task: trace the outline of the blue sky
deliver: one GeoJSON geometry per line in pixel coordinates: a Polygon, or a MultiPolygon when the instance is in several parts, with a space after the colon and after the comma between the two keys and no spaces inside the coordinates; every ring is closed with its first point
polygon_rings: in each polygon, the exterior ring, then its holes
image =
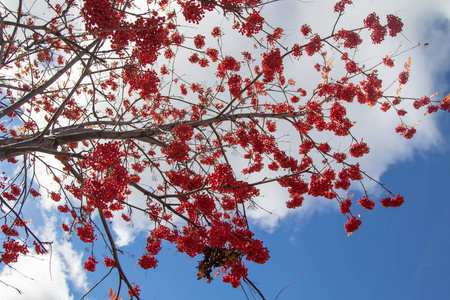
{"type": "MultiPolygon", "coordinates": [[[[288,212],[274,201],[285,201],[282,193],[279,200],[267,197],[261,201],[278,209],[275,217],[260,213],[252,214],[252,229],[271,251],[271,259],[264,265],[248,264],[250,279],[257,284],[267,299],[274,299],[283,288],[292,283],[277,299],[446,299],[449,293],[450,263],[450,206],[448,192],[448,167],[450,163],[450,114],[437,113],[418,127],[418,135],[411,141],[403,141],[398,135],[376,131],[386,123],[363,124],[360,133],[369,132],[373,143],[372,152],[362,165],[377,176],[395,193],[400,193],[406,198],[403,207],[386,209],[377,203],[374,211],[361,214],[363,223],[358,231],[348,238],[344,229],[345,217],[339,213],[335,202],[310,199],[299,212],[288,212]]],[[[450,9],[446,0],[436,0],[426,3],[414,0],[384,1],[354,1],[356,5],[350,16],[372,11],[396,14],[403,18],[405,25],[404,36],[376,50],[380,57],[400,43],[406,48],[418,42],[430,42],[429,46],[413,50],[398,60],[413,56],[411,84],[404,92],[420,96],[440,90],[440,98],[450,92],[450,68],[447,62],[450,45],[448,40],[450,9]]],[[[79,299],[87,289],[106,273],[107,269],[99,265],[97,273],[87,275],[80,266],[89,254],[82,243],[72,238],[73,246],[53,225],[61,223],[51,219],[52,207],[45,207],[36,219],[46,226],[37,229],[55,241],[55,251],[52,255],[52,263],[34,258],[20,262],[17,268],[35,279],[29,283],[21,276],[4,269],[0,280],[23,286],[24,294],[20,296],[10,289],[0,295],[0,300],[23,299],[79,299]]],[[[159,256],[159,268],[145,271],[135,266],[136,259],[145,251],[141,243],[147,231],[136,220],[135,224],[139,232],[134,238],[136,242],[123,246],[125,270],[142,288],[142,299],[245,299],[244,293],[239,289],[233,289],[218,278],[210,284],[196,278],[196,266],[201,257],[191,258],[177,252],[173,245],[165,244],[159,256]]],[[[296,17],[285,21],[288,28],[308,23],[319,30],[330,25],[314,19],[330,1],[313,1],[309,4],[286,2],[280,4],[280,10],[293,6],[289,13],[296,17]]],[[[114,273],[85,299],[106,299],[110,288],[116,288],[118,278],[114,273]]],[[[281,21],[279,11],[267,11],[274,21],[281,21]]],[[[368,191],[375,196],[381,196],[381,191],[374,186],[368,191]]],[[[102,250],[98,246],[97,259],[102,260],[102,250]]],[[[355,200],[361,196],[361,191],[355,189],[355,200]]],[[[40,206],[41,201],[36,204],[30,211],[40,206]]],[[[268,196],[278,196],[278,190],[268,196]]],[[[414,114],[411,118],[418,118],[420,114],[414,114]]]]}

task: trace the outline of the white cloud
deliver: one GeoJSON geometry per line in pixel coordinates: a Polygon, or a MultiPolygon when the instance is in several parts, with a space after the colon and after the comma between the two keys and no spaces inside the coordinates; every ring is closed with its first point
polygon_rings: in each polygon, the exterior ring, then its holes
{"type": "Polygon", "coordinates": [[[306,197],[301,207],[294,210],[286,208],[286,202],[289,198],[287,191],[276,183],[272,183],[261,188],[261,196],[257,200],[258,205],[264,209],[251,210],[247,210],[247,214],[250,218],[252,222],[262,229],[272,233],[275,231],[281,220],[288,216],[292,216],[299,220],[307,221],[316,214],[321,214],[336,210],[337,206],[337,202],[327,199],[306,197]]]}
{"type": "MultiPolygon", "coordinates": [[[[114,219],[112,223],[112,228],[117,237],[115,242],[117,246],[122,247],[128,245],[133,242],[137,235],[142,232],[147,232],[152,229],[153,229],[153,225],[148,216],[148,215],[133,208],[131,217],[132,221],[126,222],[122,219],[121,214],[123,213],[127,214],[126,210],[115,213],[114,219]]],[[[141,193],[135,192],[129,196],[127,201],[132,205],[138,207],[145,209],[147,207],[145,198],[141,193]]],[[[149,177],[145,177],[145,172],[140,176],[143,178],[148,178],[152,175],[147,174],[149,177]]]]}

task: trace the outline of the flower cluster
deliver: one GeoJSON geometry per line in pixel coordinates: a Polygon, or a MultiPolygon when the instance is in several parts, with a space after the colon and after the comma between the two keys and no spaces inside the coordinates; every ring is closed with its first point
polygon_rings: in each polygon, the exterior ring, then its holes
{"type": "Polygon", "coordinates": [[[93,227],[89,224],[86,224],[86,225],[75,228],[77,229],[77,235],[79,236],[80,240],[86,243],[91,243],[95,240],[95,236],[93,227]]]}
{"type": "Polygon", "coordinates": [[[387,33],[387,31],[385,27],[380,24],[379,17],[376,13],[371,13],[364,21],[364,25],[368,27],[372,32],[371,33],[371,37],[374,44],[380,44],[384,39],[387,33]]]}
{"type": "Polygon", "coordinates": [[[387,25],[389,30],[389,34],[391,37],[395,37],[397,34],[401,32],[404,24],[403,23],[399,17],[392,15],[387,15],[387,25]]]}
{"type": "Polygon", "coordinates": [[[348,5],[352,4],[352,0],[342,0],[338,2],[337,2],[334,7],[334,12],[338,13],[342,13],[344,11],[345,7],[345,5],[348,5]]]}
{"type": "Polygon", "coordinates": [[[242,25],[239,30],[240,33],[248,37],[251,37],[259,32],[262,28],[262,26],[264,22],[264,18],[260,15],[258,11],[254,10],[248,15],[247,20],[247,22],[243,24],[242,25]]]}
{"type": "Polygon", "coordinates": [[[372,210],[374,208],[375,204],[373,201],[365,196],[364,197],[358,200],[358,204],[359,204],[364,208],[370,210],[372,210]]]}
{"type": "Polygon", "coordinates": [[[138,261],[139,266],[144,269],[155,268],[156,268],[158,261],[154,256],[146,254],[144,254],[138,261]]]}
{"type": "Polygon", "coordinates": [[[381,200],[381,205],[385,207],[397,207],[401,206],[404,202],[404,197],[403,197],[399,194],[393,198],[389,197],[386,197],[381,200]]]}
{"type": "Polygon", "coordinates": [[[349,152],[351,156],[356,157],[360,157],[364,155],[364,154],[368,154],[370,151],[370,150],[366,143],[361,141],[360,143],[353,144],[351,147],[349,152]]]}
{"type": "Polygon", "coordinates": [[[359,34],[355,32],[342,29],[338,31],[338,32],[334,37],[335,41],[340,39],[344,40],[344,47],[352,49],[356,48],[362,43],[362,39],[360,38],[359,34]]]}
{"type": "Polygon", "coordinates": [[[350,213],[350,208],[352,204],[351,199],[347,199],[343,200],[340,204],[340,210],[342,214],[345,214],[350,213]]]}
{"type": "Polygon", "coordinates": [[[26,244],[23,244],[16,240],[12,239],[7,242],[3,242],[3,249],[4,251],[0,258],[0,259],[4,264],[8,264],[17,262],[20,253],[21,254],[26,254],[29,252],[28,248],[26,244]]]}
{"type": "Polygon", "coordinates": [[[96,259],[90,256],[89,256],[87,261],[83,264],[84,269],[85,269],[90,272],[94,272],[96,270],[96,266],[98,262],[97,261],[96,259]]]}
{"type": "Polygon", "coordinates": [[[19,234],[17,230],[4,224],[1,227],[2,232],[7,236],[19,236],[19,234]]]}
{"type": "Polygon", "coordinates": [[[273,81],[274,77],[275,77],[275,73],[278,73],[280,77],[281,76],[283,69],[283,61],[280,53],[280,49],[278,48],[276,49],[271,51],[267,54],[263,54],[262,66],[262,70],[264,74],[264,82],[268,83],[269,82],[273,81]]]}
{"type": "Polygon", "coordinates": [[[357,219],[356,216],[351,216],[348,221],[345,225],[345,230],[350,233],[351,233],[357,230],[361,224],[362,223],[361,220],[357,219]]]}
{"type": "Polygon", "coordinates": [[[310,39],[310,43],[305,47],[305,51],[306,51],[308,56],[311,56],[318,52],[319,52],[323,45],[322,46],[322,41],[319,35],[317,34],[316,34],[310,39]]]}

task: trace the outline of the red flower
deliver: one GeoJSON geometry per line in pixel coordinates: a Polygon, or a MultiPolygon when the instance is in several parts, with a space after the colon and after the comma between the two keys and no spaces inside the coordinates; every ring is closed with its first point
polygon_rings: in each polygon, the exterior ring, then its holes
{"type": "MultiPolygon", "coordinates": [[[[133,288],[133,290],[137,296],[140,296],[140,290],[141,292],[139,285],[135,285],[133,288]]],[[[128,290],[128,295],[133,296],[134,296],[133,292],[130,290],[128,290]]]]}
{"type": "Polygon", "coordinates": [[[247,22],[243,24],[239,31],[242,35],[247,35],[245,36],[250,37],[254,34],[257,34],[262,28],[264,22],[264,18],[260,15],[258,11],[254,10],[248,15],[247,20],[247,22]]]}
{"type": "Polygon", "coordinates": [[[12,184],[10,188],[10,190],[11,194],[17,197],[20,196],[21,192],[21,190],[17,185],[13,184],[12,184]]]}
{"type": "Polygon", "coordinates": [[[180,1],[178,2],[182,8],[183,9],[182,13],[185,18],[186,21],[191,22],[197,24],[202,20],[205,14],[204,10],[201,7],[197,2],[198,1],[191,0],[187,1],[180,1]]]}
{"type": "Polygon", "coordinates": [[[387,197],[381,200],[381,205],[385,207],[397,207],[401,206],[404,202],[404,198],[399,194],[397,194],[397,196],[393,198],[387,197]]]}
{"type": "Polygon", "coordinates": [[[207,48],[206,53],[206,55],[208,55],[212,61],[212,62],[216,62],[218,59],[218,55],[219,53],[217,49],[211,48],[207,48]]]}
{"type": "Polygon", "coordinates": [[[340,163],[344,162],[347,157],[348,156],[344,153],[334,153],[333,156],[334,160],[335,159],[337,163],[340,163]]]}
{"type": "Polygon", "coordinates": [[[95,240],[95,236],[93,227],[89,224],[84,225],[86,226],[77,227],[77,234],[82,241],[86,243],[91,243],[95,240]]]}
{"type": "Polygon", "coordinates": [[[403,135],[406,139],[411,139],[416,132],[416,129],[413,127],[412,127],[408,129],[407,130],[403,135]]]}
{"type": "Polygon", "coordinates": [[[34,197],[37,197],[41,195],[40,193],[35,190],[36,189],[31,188],[30,190],[30,194],[34,197]]]}
{"type": "Polygon", "coordinates": [[[399,74],[399,83],[402,84],[406,84],[409,78],[409,72],[404,71],[399,74]]]}
{"type": "Polygon", "coordinates": [[[353,74],[353,73],[357,73],[359,70],[359,69],[354,61],[348,61],[345,66],[346,69],[348,73],[353,74]]]}
{"type": "Polygon", "coordinates": [[[35,246],[35,250],[36,254],[45,254],[48,252],[44,250],[46,249],[44,249],[35,241],[33,241],[33,245],[35,246]]]}
{"type": "Polygon", "coordinates": [[[153,255],[144,254],[138,261],[138,263],[143,269],[156,268],[158,261],[153,255]]]}
{"type": "Polygon", "coordinates": [[[392,15],[387,15],[387,25],[389,29],[389,33],[391,37],[395,37],[396,35],[402,31],[403,25],[404,25],[399,17],[392,15]]]}
{"type": "Polygon", "coordinates": [[[60,194],[55,192],[51,192],[50,195],[51,199],[56,202],[59,202],[61,200],[61,196],[60,194]]]}
{"type": "Polygon", "coordinates": [[[62,227],[65,232],[66,230],[66,232],[70,230],[69,226],[64,223],[62,223],[62,227]]]}
{"type": "Polygon", "coordinates": [[[355,32],[342,29],[338,31],[338,32],[334,37],[335,40],[342,39],[344,40],[344,47],[347,48],[354,49],[352,48],[357,48],[362,42],[362,40],[359,35],[355,32]]]}
{"type": "Polygon", "coordinates": [[[324,142],[326,143],[320,143],[317,147],[317,149],[323,153],[327,153],[332,150],[331,149],[331,148],[328,143],[324,142]]]}
{"type": "Polygon", "coordinates": [[[358,200],[358,204],[359,204],[365,208],[365,209],[372,210],[374,208],[375,204],[374,202],[365,196],[365,197],[362,198],[358,200]]]}
{"type": "Polygon", "coordinates": [[[236,72],[240,70],[240,63],[230,56],[226,56],[219,64],[217,68],[216,76],[220,78],[225,78],[226,73],[227,71],[231,71],[236,72]]]}
{"type": "Polygon", "coordinates": [[[107,267],[111,267],[115,266],[115,262],[114,259],[107,257],[105,257],[104,260],[104,265],[107,267]]]}
{"type": "Polygon", "coordinates": [[[264,82],[269,82],[273,81],[275,74],[276,73],[281,74],[283,70],[283,58],[282,58],[280,53],[280,49],[276,49],[271,51],[267,54],[263,54],[262,69],[263,74],[264,72],[264,82]]]}
{"type": "Polygon", "coordinates": [[[286,204],[287,208],[291,208],[292,209],[298,207],[300,207],[302,205],[304,198],[303,196],[299,195],[293,195],[292,199],[286,202],[286,204]]]}
{"type": "Polygon", "coordinates": [[[5,235],[10,236],[18,236],[19,234],[17,230],[6,225],[2,225],[1,228],[2,231],[5,235]]]}
{"type": "Polygon", "coordinates": [[[183,124],[181,124],[173,129],[173,132],[178,139],[182,141],[187,141],[191,139],[193,135],[194,130],[193,127],[183,124]]]}
{"type": "Polygon", "coordinates": [[[235,98],[240,99],[241,97],[241,85],[242,79],[240,75],[234,75],[229,78],[228,83],[230,94],[235,98]]]}
{"type": "Polygon", "coordinates": [[[371,13],[364,21],[365,26],[372,30],[371,37],[374,44],[378,44],[382,42],[384,39],[387,32],[386,28],[381,25],[379,21],[379,16],[374,13],[371,13]]]}
{"type": "Polygon", "coordinates": [[[218,27],[214,27],[211,33],[211,36],[214,37],[218,38],[218,37],[222,36],[222,32],[220,28],[218,27]]]}
{"type": "Polygon", "coordinates": [[[342,0],[338,2],[337,2],[334,7],[334,11],[338,13],[342,13],[344,11],[346,3],[347,4],[352,4],[352,1],[350,0],[342,0]]]}
{"type": "Polygon", "coordinates": [[[351,156],[356,157],[360,157],[370,152],[370,150],[366,143],[362,142],[358,143],[351,146],[350,151],[349,151],[351,156]]]}
{"type": "Polygon", "coordinates": [[[70,210],[71,209],[67,206],[69,205],[63,205],[65,206],[60,205],[57,207],[60,212],[65,213],[69,212],[70,210]]]}
{"type": "Polygon", "coordinates": [[[188,160],[189,156],[190,147],[183,141],[173,141],[167,145],[167,152],[166,150],[167,156],[167,160],[170,161],[184,161],[188,160]]]}
{"type": "Polygon", "coordinates": [[[390,57],[391,56],[387,56],[382,58],[383,64],[387,66],[392,68],[394,66],[394,62],[393,61],[390,57]]]}
{"type": "Polygon", "coordinates": [[[399,116],[403,116],[407,114],[407,111],[406,111],[402,109],[401,109],[397,111],[397,113],[399,116]]]}
{"type": "Polygon", "coordinates": [[[96,269],[96,264],[98,263],[94,257],[89,256],[87,261],[83,263],[85,264],[83,266],[87,271],[94,272],[96,269]]]}
{"type": "Polygon", "coordinates": [[[127,222],[128,222],[132,219],[130,217],[123,213],[122,212],[122,216],[121,214],[122,219],[126,221],[127,222]]]}
{"type": "Polygon", "coordinates": [[[198,34],[200,35],[195,36],[194,39],[194,43],[196,48],[199,49],[203,48],[205,44],[205,36],[198,34]]]}
{"type": "Polygon", "coordinates": [[[346,214],[346,213],[350,213],[350,208],[352,204],[351,200],[350,199],[347,199],[343,200],[340,204],[340,209],[341,213],[346,214]]]}
{"type": "Polygon", "coordinates": [[[361,224],[362,223],[361,220],[357,219],[356,216],[352,216],[345,225],[345,230],[348,232],[353,232],[357,230],[361,224]]]}
{"type": "Polygon", "coordinates": [[[305,24],[301,26],[301,33],[305,36],[309,35],[312,31],[310,26],[306,24],[305,24]]]}
{"type": "Polygon", "coordinates": [[[322,46],[320,35],[316,34],[311,39],[309,44],[306,46],[305,47],[305,51],[306,51],[308,56],[311,56],[320,50],[322,46]]]}
{"type": "Polygon", "coordinates": [[[29,252],[28,248],[26,244],[21,244],[17,241],[12,239],[7,242],[4,242],[3,245],[4,252],[0,258],[0,262],[1,261],[6,264],[13,263],[17,262],[19,254],[19,253],[23,254],[27,254],[29,252]]]}

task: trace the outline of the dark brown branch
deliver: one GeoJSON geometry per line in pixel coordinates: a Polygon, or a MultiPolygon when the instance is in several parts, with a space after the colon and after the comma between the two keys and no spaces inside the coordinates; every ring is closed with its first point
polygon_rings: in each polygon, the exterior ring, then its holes
{"type": "Polygon", "coordinates": [[[251,286],[259,295],[261,298],[261,299],[265,300],[265,298],[263,294],[262,293],[250,279],[247,278],[249,277],[243,277],[244,282],[245,282],[251,286]]]}
{"type": "MultiPolygon", "coordinates": [[[[58,155],[56,150],[58,146],[81,141],[102,139],[115,140],[124,140],[135,139],[147,143],[157,145],[165,149],[167,148],[166,144],[155,138],[160,135],[170,132],[181,123],[173,123],[135,130],[123,131],[122,132],[108,129],[102,129],[84,128],[83,124],[80,124],[80,128],[62,129],[55,129],[53,134],[45,136],[39,140],[35,137],[41,133],[32,134],[17,138],[8,138],[0,141],[0,160],[26,153],[34,152],[53,153],[58,155]]],[[[219,117],[215,117],[205,120],[184,122],[184,124],[197,128],[202,126],[224,121],[248,118],[294,118],[301,115],[302,111],[294,114],[283,113],[277,114],[247,113],[237,114],[219,117]]]]}
{"type": "Polygon", "coordinates": [[[109,241],[113,253],[113,257],[115,261],[115,266],[117,269],[121,280],[123,280],[126,284],[128,288],[138,300],[139,299],[141,298],[137,295],[125,274],[120,264],[117,253],[117,249],[105,217],[102,210],[98,209],[99,215],[109,241]]]}

